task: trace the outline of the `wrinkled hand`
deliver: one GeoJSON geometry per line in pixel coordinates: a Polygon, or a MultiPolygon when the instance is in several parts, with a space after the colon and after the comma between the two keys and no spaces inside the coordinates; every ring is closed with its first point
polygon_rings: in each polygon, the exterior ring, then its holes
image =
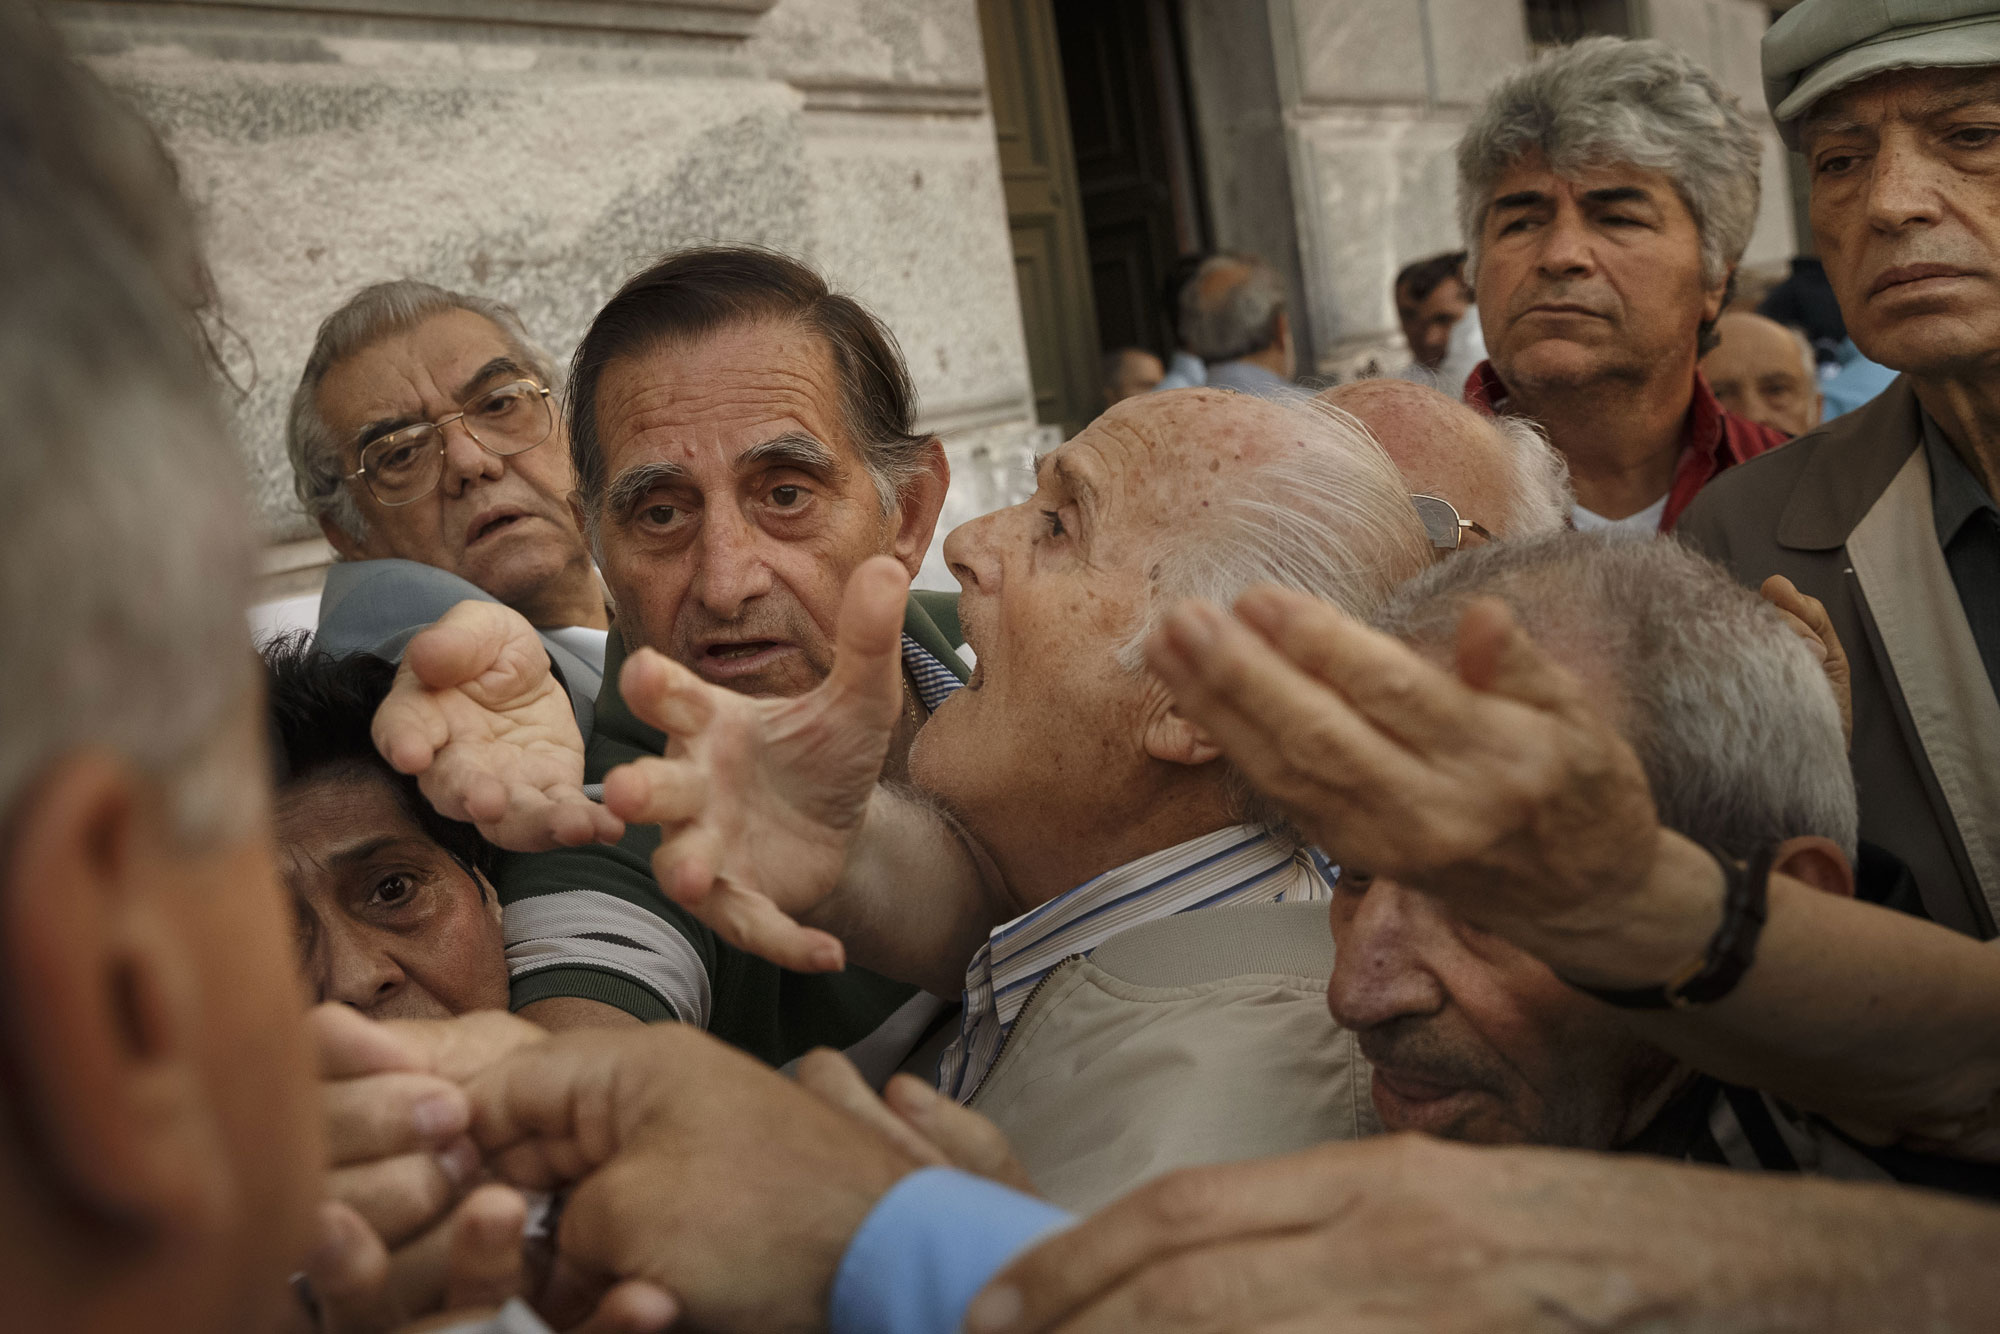
{"type": "Polygon", "coordinates": [[[318,1050],[329,1167],[319,1271],[307,1266],[342,1331],[388,1329],[417,1312],[436,1309],[448,1293],[455,1249],[492,1233],[491,1201],[464,1216],[453,1211],[481,1174],[480,1154],[468,1135],[472,1109],[459,1083],[510,1049],[544,1036],[532,1025],[495,1011],[427,1024],[379,1024],[342,1005],[326,1004],[312,1010],[307,1023],[318,1050]]]}
{"type": "Polygon", "coordinates": [[[1015,1261],[971,1304],[964,1327],[971,1334],[1147,1330],[1159,1334],[1302,1331],[1492,1334],[1645,1328],[1663,1330],[1824,1328],[1842,1300],[1828,1294],[1853,1269],[1862,1304],[1884,1308],[1833,1322],[1846,1330],[1922,1321],[1912,1313],[1897,1321],[1895,1275],[1910,1293],[1933,1298],[1936,1265],[1881,1255],[1899,1230],[1912,1233],[1914,1254],[1928,1239],[1908,1225],[1927,1209],[1963,1210],[1956,1225],[1984,1212],[1906,1192],[1555,1150],[1472,1148],[1411,1135],[1328,1146],[1285,1157],[1183,1171],[1142,1188],[1015,1261]]]}
{"type": "Polygon", "coordinates": [[[904,700],[899,639],[909,575],[896,561],[882,556],[863,563],[850,578],[840,611],[833,670],[819,688],[794,699],[756,699],[711,685],[683,666],[645,649],[625,663],[619,689],[634,714],[668,734],[668,754],[624,764],[606,776],[605,805],[618,818],[663,828],[652,866],[661,889],[735,946],[798,972],[841,969],[846,953],[837,937],[799,922],[834,889],[872,795],[904,700]]]}
{"type": "Polygon", "coordinates": [[[1783,615],[1789,625],[1812,649],[1821,662],[1839,709],[1844,739],[1851,745],[1853,728],[1851,675],[1847,656],[1823,604],[1817,599],[1800,591],[1784,576],[1772,575],[1760,587],[1760,594],[1783,615]]]}
{"type": "Polygon", "coordinates": [[[1239,769],[1337,862],[1432,893],[1474,923],[1534,949],[1537,935],[1562,939],[1598,935],[1616,920],[1622,899],[1643,888],[1661,837],[1646,777],[1633,751],[1590,704],[1576,679],[1540,652],[1497,602],[1474,602],[1458,627],[1455,674],[1321,602],[1279,589],[1260,587],[1238,599],[1235,619],[1205,603],[1184,603],[1147,643],[1148,661],[1168,685],[1182,714],[1205,730],[1239,769]]]}
{"type": "Polygon", "coordinates": [[[707,1329],[776,1330],[822,1328],[833,1276],[853,1234],[881,1196],[917,1163],[871,1130],[751,1058],[684,1024],[639,1029],[577,1030],[516,1050],[470,1081],[477,1139],[500,1176],[524,1188],[553,1189],[573,1182],[558,1230],[559,1251],[579,1272],[652,1283],[674,1295],[691,1326],[707,1329]]]}
{"type": "Polygon", "coordinates": [[[512,1188],[488,1183],[459,1194],[482,1173],[479,1151],[467,1134],[472,1107],[460,1085],[510,1052],[545,1039],[542,1029],[499,1011],[481,1012],[441,1021],[377,1023],[342,1005],[317,1006],[308,1019],[320,1056],[330,1156],[329,1199],[321,1206],[321,1240],[303,1265],[321,1307],[320,1334],[383,1334],[428,1313],[498,1306],[512,1296],[528,1296],[552,1321],[579,1334],[647,1334],[666,1327],[675,1314],[670,1300],[653,1286],[580,1281],[558,1261],[553,1270],[530,1272],[522,1242],[527,1203],[512,1188]]]}
{"type": "Polygon", "coordinates": [[[409,642],[390,693],[377,712],[372,733],[379,752],[400,772],[417,776],[424,794],[443,816],[474,823],[489,842],[514,851],[538,851],[596,841],[615,842],[624,832],[618,819],[583,795],[584,747],[569,697],[553,673],[545,647],[524,616],[500,604],[467,600],[409,642]]]}
{"type": "Polygon", "coordinates": [[[1038,1193],[1003,1131],[985,1115],[940,1094],[928,1084],[905,1073],[892,1076],[879,1097],[849,1059],[828,1047],[808,1052],[797,1064],[798,1083],[878,1132],[920,1164],[958,1168],[1030,1195],[1038,1193]]]}

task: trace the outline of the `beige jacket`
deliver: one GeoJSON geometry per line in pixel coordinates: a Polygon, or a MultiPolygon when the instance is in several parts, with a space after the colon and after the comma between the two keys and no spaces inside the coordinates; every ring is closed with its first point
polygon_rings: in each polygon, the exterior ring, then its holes
{"type": "Polygon", "coordinates": [[[1333,955],[1326,903],[1293,903],[1212,909],[1185,913],[1133,928],[1051,971],[1032,995],[971,1104],[1006,1131],[1036,1186],[1053,1202],[1077,1212],[1090,1212],[1145,1181],[1178,1168],[1280,1154],[1380,1131],[1369,1097],[1370,1071],[1351,1033],[1334,1025],[1325,1002],[1333,955]]]}

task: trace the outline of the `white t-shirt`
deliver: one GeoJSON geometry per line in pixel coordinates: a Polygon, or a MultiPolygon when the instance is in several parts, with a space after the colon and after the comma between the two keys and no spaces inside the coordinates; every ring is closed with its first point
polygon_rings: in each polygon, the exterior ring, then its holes
{"type": "Polygon", "coordinates": [[[1576,530],[1586,532],[1601,531],[1636,537],[1651,537],[1657,535],[1668,497],[1663,494],[1657,501],[1643,510],[1621,519],[1608,519],[1578,504],[1572,506],[1572,520],[1576,530]]]}

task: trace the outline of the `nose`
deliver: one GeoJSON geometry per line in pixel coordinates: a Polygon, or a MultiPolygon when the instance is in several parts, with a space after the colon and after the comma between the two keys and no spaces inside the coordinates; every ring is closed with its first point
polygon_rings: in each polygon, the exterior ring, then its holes
{"type": "Polygon", "coordinates": [[[393,999],[406,986],[407,978],[403,969],[390,953],[368,938],[366,933],[335,925],[327,930],[324,937],[325,959],[319,1000],[340,1002],[367,1013],[393,999]]]}
{"type": "Polygon", "coordinates": [[[1546,278],[1571,278],[1587,276],[1595,271],[1595,258],[1590,229],[1578,211],[1565,205],[1557,208],[1555,215],[1539,234],[1540,246],[1537,256],[1537,270],[1546,278]]]}
{"type": "Polygon", "coordinates": [[[947,535],[941,550],[947,565],[966,593],[997,594],[1000,588],[1001,570],[995,531],[1006,517],[1025,507],[1018,506],[1013,510],[1004,510],[989,514],[960,525],[947,535]]]}
{"type": "Polygon", "coordinates": [[[771,591],[772,575],[762,553],[759,530],[735,507],[727,504],[707,506],[702,515],[697,557],[700,563],[693,591],[709,615],[724,621],[735,619],[746,603],[771,591]]]}
{"type": "Polygon", "coordinates": [[[460,419],[442,427],[443,472],[439,487],[449,498],[457,498],[478,479],[497,480],[505,473],[505,459],[485,449],[475,440],[460,419]]]}
{"type": "Polygon", "coordinates": [[[1874,156],[1869,179],[1868,214],[1871,225],[1880,231],[1895,232],[1912,225],[1932,224],[1940,220],[1944,203],[1938,165],[1929,151],[1899,135],[1886,135],[1874,156]]]}
{"type": "Polygon", "coordinates": [[[1391,882],[1377,879],[1360,897],[1344,891],[1336,897],[1332,911],[1336,958],[1328,987],[1328,1007],[1336,1023],[1360,1032],[1401,1017],[1435,1013],[1444,1006],[1444,991],[1422,956],[1426,914],[1414,894],[1391,882]]]}

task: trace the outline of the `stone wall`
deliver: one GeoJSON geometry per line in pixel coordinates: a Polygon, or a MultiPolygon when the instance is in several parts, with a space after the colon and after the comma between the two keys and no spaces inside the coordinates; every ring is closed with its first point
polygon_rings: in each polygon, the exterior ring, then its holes
{"type": "MultiPolygon", "coordinates": [[[[1343,378],[1370,363],[1388,370],[1409,361],[1393,307],[1392,277],[1409,260],[1461,246],[1456,218],[1453,146],[1482,96],[1499,76],[1529,58],[1522,0],[1182,0],[1198,134],[1207,164],[1209,203],[1218,245],[1263,253],[1293,276],[1304,372],[1343,378]],[[1273,187],[1272,163],[1289,165],[1283,184],[1273,187]]],[[[1757,45],[1770,11],[1756,0],[1648,0],[1639,16],[1641,29],[1694,55],[1763,119],[1757,45]]],[[[1767,121],[1763,209],[1745,263],[1783,261],[1796,248],[1782,146],[1767,121]]]]}
{"type": "MultiPolygon", "coordinates": [[[[566,358],[594,310],[628,274],[662,251],[701,240],[762,242],[804,256],[882,316],[901,341],[922,398],[924,423],[945,435],[958,474],[946,522],[1013,497],[1036,435],[974,0],[326,0],[219,5],[70,1],[57,11],[86,58],[160,126],[202,214],[227,326],[220,344],[238,386],[234,417],[271,541],[269,592],[314,590],[326,553],[293,501],[283,443],[283,411],[319,319],[358,285],[407,274],[510,301],[552,353],[566,358]]],[[[935,560],[924,582],[955,587],[935,560]]]]}

